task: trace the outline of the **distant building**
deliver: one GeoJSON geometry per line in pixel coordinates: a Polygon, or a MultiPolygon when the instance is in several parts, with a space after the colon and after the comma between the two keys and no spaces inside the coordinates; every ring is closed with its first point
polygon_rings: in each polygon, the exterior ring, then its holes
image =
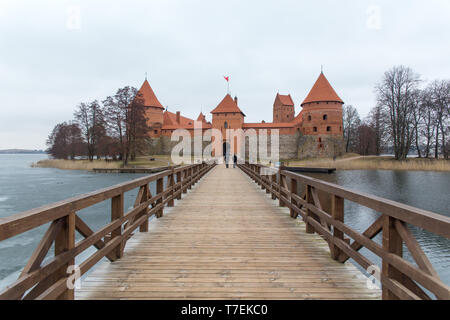
{"type": "MultiPolygon", "coordinates": [[[[146,109],[146,115],[150,129],[149,135],[152,139],[149,152],[153,154],[169,154],[174,144],[170,139],[172,133],[177,129],[185,129],[193,133],[194,121],[201,121],[203,131],[213,128],[221,130],[224,138],[224,146],[227,142],[225,133],[227,129],[241,129],[245,131],[253,128],[257,133],[264,128],[269,135],[271,129],[278,129],[280,134],[280,158],[285,159],[315,157],[331,157],[341,155],[344,149],[343,144],[342,101],[328,81],[322,72],[302,104],[302,109],[296,117],[293,98],[289,95],[277,94],[273,105],[273,123],[245,123],[246,116],[239,106],[237,96],[233,99],[228,93],[212,112],[212,122],[208,122],[202,112],[196,120],[190,119],[182,116],[179,111],[175,113],[167,111],[158,100],[149,83],[146,79],[139,91],[142,95],[146,109]]],[[[240,141],[235,145],[239,146],[240,141]]]]}

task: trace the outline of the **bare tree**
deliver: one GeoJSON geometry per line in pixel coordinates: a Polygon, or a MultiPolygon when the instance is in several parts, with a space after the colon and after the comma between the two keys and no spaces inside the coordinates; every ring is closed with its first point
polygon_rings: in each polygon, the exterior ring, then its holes
{"type": "Polygon", "coordinates": [[[376,134],[374,128],[368,124],[367,123],[363,123],[358,127],[357,132],[357,150],[360,155],[372,155],[376,154],[376,134]]]}
{"type": "Polygon", "coordinates": [[[130,158],[134,161],[136,154],[143,150],[144,141],[146,140],[148,131],[147,120],[145,114],[145,109],[142,97],[135,88],[127,86],[118,90],[114,96],[107,97],[103,102],[106,108],[106,117],[109,131],[111,136],[116,139],[120,146],[120,157],[126,166],[130,158]]]}
{"type": "Polygon", "coordinates": [[[104,117],[102,109],[97,100],[89,103],[80,103],[77,107],[74,114],[75,118],[81,129],[82,133],[84,139],[86,144],[88,157],[91,162],[93,160],[97,150],[99,141],[105,133],[104,129],[105,125],[104,117]]]}
{"type": "Polygon", "coordinates": [[[386,119],[383,117],[382,108],[378,105],[371,110],[368,116],[365,121],[373,130],[374,136],[375,151],[375,155],[380,155],[384,146],[386,142],[386,119]]]}
{"type": "Polygon", "coordinates": [[[450,80],[436,80],[429,85],[428,89],[433,107],[435,118],[435,130],[436,134],[435,139],[435,157],[438,158],[439,154],[439,145],[440,143],[442,153],[445,159],[448,159],[449,154],[447,147],[448,143],[447,138],[449,130],[450,113],[449,109],[450,101],[450,80]],[[441,142],[439,142],[439,135],[441,139],[441,142]]]}
{"type": "Polygon", "coordinates": [[[417,89],[412,94],[412,120],[412,124],[414,132],[414,140],[419,158],[422,158],[421,147],[421,139],[420,130],[423,122],[424,112],[422,102],[422,91],[417,89]]]}
{"type": "Polygon", "coordinates": [[[361,122],[358,112],[353,106],[349,105],[343,107],[343,127],[344,137],[346,152],[356,151],[357,130],[361,122]]]}
{"type": "Polygon", "coordinates": [[[84,145],[80,129],[76,123],[70,122],[66,122],[57,124],[50,134],[46,143],[48,147],[47,152],[53,157],[57,159],[67,159],[69,158],[73,160],[77,156],[82,155],[83,151],[84,145]]]}
{"type": "Polygon", "coordinates": [[[403,66],[396,66],[385,73],[383,79],[376,87],[378,104],[389,121],[388,131],[394,148],[395,159],[399,160],[406,159],[410,149],[414,133],[414,129],[412,125],[412,110],[414,107],[414,101],[415,97],[414,93],[417,89],[418,84],[420,80],[419,76],[413,72],[410,68],[403,66]]]}

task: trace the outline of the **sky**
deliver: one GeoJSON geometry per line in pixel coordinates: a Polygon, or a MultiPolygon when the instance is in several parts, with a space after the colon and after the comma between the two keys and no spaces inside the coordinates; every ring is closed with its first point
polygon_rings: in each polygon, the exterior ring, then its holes
{"type": "Polygon", "coordinates": [[[396,65],[406,65],[422,76],[424,84],[435,79],[448,79],[450,75],[450,0],[398,0],[394,1],[336,0],[219,1],[215,0],[85,1],[0,0],[0,148],[45,149],[46,138],[57,123],[72,120],[75,107],[81,102],[104,99],[126,85],[140,87],[147,73],[148,79],[160,102],[172,112],[181,111],[184,116],[196,118],[201,111],[211,120],[211,112],[227,93],[227,84],[223,76],[229,76],[231,95],[239,97],[239,106],[246,115],[246,122],[272,122],[273,103],[276,93],[292,95],[297,115],[301,109],[300,105],[318,77],[323,64],[324,73],[343,101],[356,107],[363,118],[377,102],[374,88],[386,71],[396,65]]]}

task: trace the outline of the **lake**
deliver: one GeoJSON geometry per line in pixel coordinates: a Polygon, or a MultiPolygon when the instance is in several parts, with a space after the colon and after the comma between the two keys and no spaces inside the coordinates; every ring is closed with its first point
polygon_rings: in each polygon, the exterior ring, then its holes
{"type": "MultiPolygon", "coordinates": [[[[145,175],[131,174],[101,174],[82,171],[70,171],[47,168],[31,168],[30,164],[48,157],[45,155],[18,155],[2,154],[0,158],[0,218],[61,200],[140,177],[145,175]]],[[[450,216],[449,207],[450,173],[391,171],[339,171],[331,175],[310,175],[312,176],[360,191],[379,196],[445,215],[450,216]]],[[[16,280],[21,270],[34,250],[48,226],[48,224],[0,243],[0,289],[16,280]]],[[[450,240],[437,236],[416,228],[411,228],[414,234],[444,282],[450,285],[450,240]]],[[[380,215],[373,210],[345,201],[345,222],[361,233],[380,215]]],[[[79,212],[80,217],[95,231],[110,221],[110,201],[105,201],[79,212]]],[[[126,210],[132,207],[138,190],[125,193],[125,206],[126,210]]],[[[362,248],[362,253],[375,263],[379,263],[376,257],[367,250],[362,248]]],[[[78,258],[83,259],[96,250],[92,248],[78,258]]],[[[155,184],[150,184],[151,192],[155,192],[155,184]]],[[[411,257],[407,251],[404,257],[412,261],[411,257]]],[[[381,244],[381,236],[374,239],[381,244]]]]}

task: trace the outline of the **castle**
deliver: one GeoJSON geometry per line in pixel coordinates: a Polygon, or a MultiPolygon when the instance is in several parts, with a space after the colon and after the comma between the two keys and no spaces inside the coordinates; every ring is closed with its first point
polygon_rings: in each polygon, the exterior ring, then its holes
{"type": "MultiPolygon", "coordinates": [[[[245,132],[252,129],[258,134],[264,128],[270,136],[270,130],[279,129],[280,159],[287,159],[317,157],[330,157],[342,155],[344,150],[343,143],[343,132],[342,107],[344,103],[339,97],[322,72],[307,96],[301,105],[302,109],[296,117],[294,101],[290,95],[277,94],[273,106],[273,123],[245,123],[246,116],[239,106],[237,96],[233,99],[228,93],[212,112],[212,121],[208,122],[204,114],[200,113],[196,120],[182,116],[180,112],[172,113],[165,109],[159,101],[146,78],[139,91],[145,105],[147,121],[150,128],[149,136],[151,141],[148,150],[150,154],[170,154],[172,148],[177,142],[171,141],[171,134],[178,129],[184,129],[193,134],[195,121],[201,121],[203,132],[211,128],[221,130],[225,140],[225,130],[230,129],[241,129],[245,132]]],[[[270,149],[270,140],[268,148],[270,149]]]]}

